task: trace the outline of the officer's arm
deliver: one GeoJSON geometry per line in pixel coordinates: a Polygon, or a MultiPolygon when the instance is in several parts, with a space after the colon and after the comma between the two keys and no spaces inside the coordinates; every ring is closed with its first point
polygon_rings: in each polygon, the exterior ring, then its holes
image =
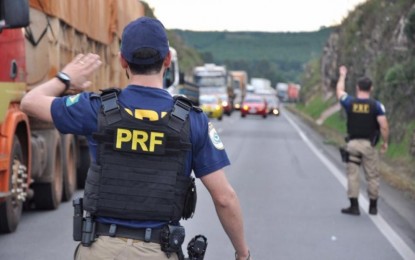
{"type": "Polygon", "coordinates": [[[21,101],[20,109],[29,115],[48,122],[52,122],[51,109],[51,105],[56,96],[60,95],[65,89],[65,85],[56,78],[54,78],[36,87],[30,91],[25,95],[21,101]]]}
{"type": "Polygon", "coordinates": [[[201,177],[201,180],[210,193],[212,198],[219,218],[225,231],[230,239],[240,259],[247,259],[249,253],[247,244],[245,240],[242,213],[237,195],[229,183],[226,177],[223,169],[222,169],[201,177]]]}
{"type": "MultiPolygon", "coordinates": [[[[65,90],[65,84],[56,78],[53,78],[48,81],[34,88],[25,95],[22,100],[20,106],[23,112],[45,121],[52,122],[51,110],[51,105],[55,97],[60,96],[65,90]]],[[[92,54],[88,54],[86,55],[80,54],[71,61],[62,71],[69,76],[71,87],[75,89],[82,90],[90,86],[91,83],[88,79],[92,74],[101,64],[101,62],[98,55],[92,54]]]]}
{"type": "Polygon", "coordinates": [[[377,117],[377,120],[379,124],[380,128],[381,136],[382,136],[383,144],[382,142],[381,152],[385,153],[388,147],[389,129],[388,123],[387,119],[385,115],[382,115],[377,117]]]}
{"type": "Polygon", "coordinates": [[[347,68],[344,66],[340,66],[339,71],[339,77],[336,88],[336,96],[339,101],[341,97],[346,94],[345,89],[345,81],[347,73],[347,68]]]}

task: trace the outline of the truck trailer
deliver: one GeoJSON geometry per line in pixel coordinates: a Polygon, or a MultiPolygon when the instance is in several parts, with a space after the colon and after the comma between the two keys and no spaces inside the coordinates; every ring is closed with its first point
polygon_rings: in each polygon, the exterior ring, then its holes
{"type": "MultiPolygon", "coordinates": [[[[0,152],[0,233],[8,233],[16,231],[24,207],[28,205],[41,209],[56,209],[62,201],[70,200],[75,190],[83,187],[90,159],[86,138],[82,136],[60,134],[53,125],[28,116],[20,110],[20,100],[26,92],[53,77],[77,54],[91,52],[100,54],[103,64],[92,80],[93,84],[91,91],[113,87],[124,87],[128,82],[118,60],[122,31],[126,24],[144,14],[144,6],[138,0],[103,0],[99,1],[89,0],[78,1],[56,0],[0,0],[0,152]]],[[[172,85],[178,83],[175,78],[177,66],[173,66],[166,84],[172,85]]]]}
{"type": "Polygon", "coordinates": [[[246,71],[239,70],[237,71],[229,71],[229,75],[234,94],[234,109],[239,110],[247,91],[248,77],[248,76],[246,71]]]}

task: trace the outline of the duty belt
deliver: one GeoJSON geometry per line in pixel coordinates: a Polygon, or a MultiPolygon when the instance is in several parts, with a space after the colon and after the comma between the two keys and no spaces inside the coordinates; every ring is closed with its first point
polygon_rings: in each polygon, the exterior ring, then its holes
{"type": "Polygon", "coordinates": [[[160,236],[163,228],[134,228],[122,226],[114,224],[105,224],[97,222],[96,225],[96,236],[104,236],[117,237],[133,239],[140,240],[147,242],[160,243],[160,236]]]}

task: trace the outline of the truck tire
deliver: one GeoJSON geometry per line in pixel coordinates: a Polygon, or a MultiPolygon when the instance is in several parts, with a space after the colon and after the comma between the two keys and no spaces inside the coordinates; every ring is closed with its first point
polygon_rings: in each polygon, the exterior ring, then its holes
{"type": "Polygon", "coordinates": [[[85,187],[85,183],[87,174],[90,164],[90,157],[89,150],[88,146],[84,145],[80,145],[79,148],[79,163],[77,171],[77,185],[79,189],[83,189],[85,187]]]}
{"type": "MultiPolygon", "coordinates": [[[[12,195],[6,198],[4,202],[0,204],[0,233],[10,233],[15,231],[17,227],[21,217],[23,206],[23,201],[18,198],[18,194],[12,192],[12,195]]],[[[23,165],[23,168],[27,170],[27,166],[25,164],[21,145],[18,138],[14,136],[11,154],[10,170],[9,172],[11,173],[9,185],[9,189],[10,193],[12,189],[17,187],[15,186],[20,184],[16,180],[21,177],[21,173],[17,172],[19,165],[23,165]]],[[[26,174],[26,172],[23,173],[26,174]]]]}
{"type": "Polygon", "coordinates": [[[69,134],[65,135],[61,135],[62,146],[62,154],[63,176],[63,188],[62,201],[69,201],[72,197],[77,187],[77,179],[76,164],[77,160],[76,156],[75,139],[73,135],[69,134]]]}
{"type": "Polygon", "coordinates": [[[48,180],[47,182],[36,182],[32,185],[34,192],[34,199],[35,205],[37,209],[44,209],[49,210],[58,208],[62,200],[63,188],[63,171],[61,153],[62,153],[60,137],[59,133],[55,130],[51,131],[47,131],[43,133],[45,138],[47,141],[47,153],[48,153],[46,166],[42,175],[44,177],[46,176],[48,180]]]}

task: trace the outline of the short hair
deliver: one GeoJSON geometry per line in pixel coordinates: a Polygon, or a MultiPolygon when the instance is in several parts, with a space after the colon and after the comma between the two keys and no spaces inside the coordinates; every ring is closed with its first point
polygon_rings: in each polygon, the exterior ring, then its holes
{"type": "Polygon", "coordinates": [[[127,62],[133,75],[141,74],[142,75],[149,75],[157,73],[159,73],[162,67],[164,59],[162,58],[161,58],[159,53],[157,50],[150,48],[143,48],[138,50],[133,54],[134,58],[143,59],[150,59],[159,56],[160,58],[157,59],[154,63],[148,64],[138,64],[127,62]]]}
{"type": "Polygon", "coordinates": [[[367,92],[371,90],[372,84],[372,80],[367,77],[362,77],[358,79],[357,84],[357,85],[361,91],[365,91],[367,92]]]}

